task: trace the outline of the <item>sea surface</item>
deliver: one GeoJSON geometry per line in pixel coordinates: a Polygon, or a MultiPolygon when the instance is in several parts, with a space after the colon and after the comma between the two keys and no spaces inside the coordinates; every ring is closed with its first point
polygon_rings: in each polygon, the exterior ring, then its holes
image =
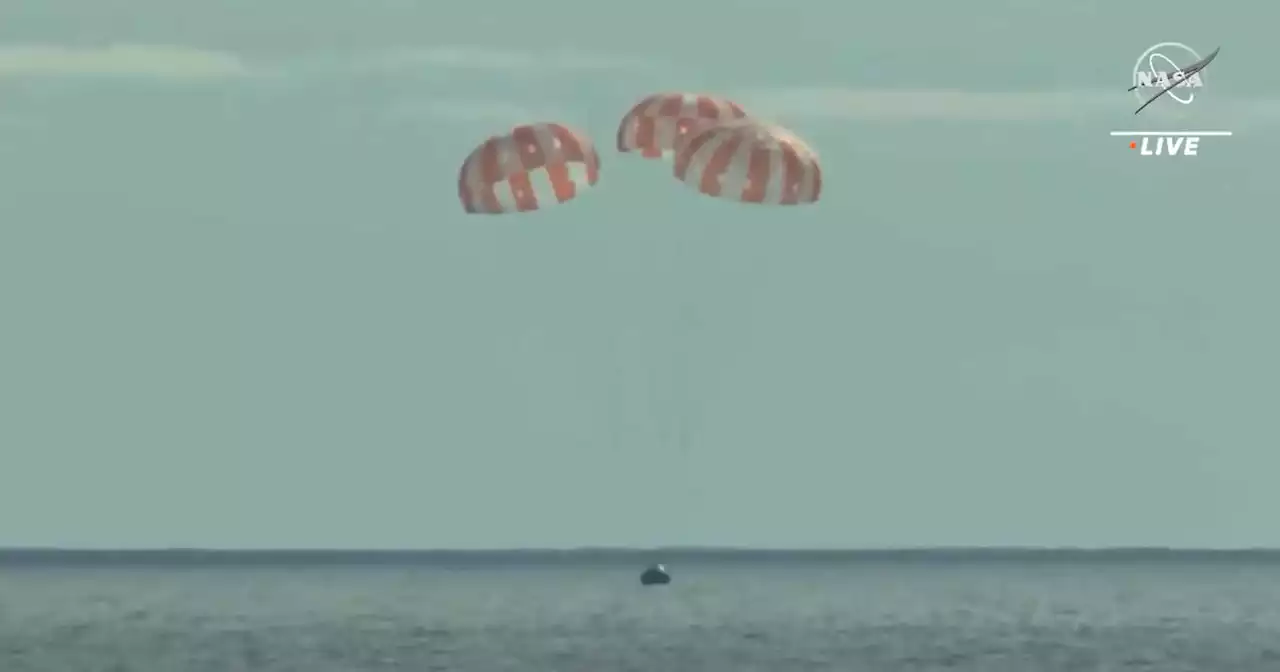
{"type": "Polygon", "coordinates": [[[167,557],[19,557],[0,554],[0,669],[4,672],[420,671],[726,672],[832,670],[847,672],[1011,671],[1275,672],[1280,669],[1280,557],[1268,554],[1217,557],[1203,554],[928,554],[669,554],[663,558],[676,580],[669,587],[641,588],[636,577],[650,555],[553,554],[384,556],[167,557]]]}

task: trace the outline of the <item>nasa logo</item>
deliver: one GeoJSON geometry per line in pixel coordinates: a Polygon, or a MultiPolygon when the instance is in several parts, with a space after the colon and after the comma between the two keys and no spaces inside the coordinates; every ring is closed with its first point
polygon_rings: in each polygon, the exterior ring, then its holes
{"type": "Polygon", "coordinates": [[[1149,102],[1161,103],[1168,109],[1192,104],[1197,96],[1195,90],[1204,87],[1202,68],[1191,70],[1190,74],[1184,71],[1195,64],[1201,64],[1202,58],[1196,51],[1187,45],[1177,42],[1163,42],[1149,48],[1138,58],[1133,70],[1132,89],[1138,101],[1144,105],[1149,102]],[[1153,101],[1153,97],[1167,90],[1162,101],[1153,101]]]}

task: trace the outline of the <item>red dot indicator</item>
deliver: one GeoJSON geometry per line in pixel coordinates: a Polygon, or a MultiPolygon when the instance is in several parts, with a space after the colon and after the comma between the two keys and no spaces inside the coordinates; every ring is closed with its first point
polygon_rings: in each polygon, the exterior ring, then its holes
{"type": "Polygon", "coordinates": [[[1136,149],[1137,144],[1136,143],[1131,141],[1128,146],[1132,149],[1136,149]]]}

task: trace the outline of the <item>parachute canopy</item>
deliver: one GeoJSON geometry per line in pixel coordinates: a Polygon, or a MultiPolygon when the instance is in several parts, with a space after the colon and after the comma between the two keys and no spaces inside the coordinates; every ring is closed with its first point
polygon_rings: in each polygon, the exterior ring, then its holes
{"type": "Polygon", "coordinates": [[[582,191],[596,184],[599,177],[600,159],[593,144],[585,134],[559,123],[538,123],[513,127],[507,134],[492,136],[471,152],[461,166],[458,181],[459,198],[466,213],[495,214],[531,211],[573,199],[582,191]]]}
{"type": "Polygon", "coordinates": [[[617,147],[620,152],[635,152],[646,158],[653,159],[672,156],[687,136],[704,126],[724,120],[745,118],[746,114],[738,104],[722,97],[707,94],[689,93],[655,93],[642,99],[621,119],[617,134],[617,147]]]}
{"type": "Polygon", "coordinates": [[[673,174],[679,180],[709,196],[753,204],[792,205],[805,204],[817,201],[821,192],[822,176],[817,154],[801,138],[783,127],[750,119],[737,119],[723,122],[701,129],[689,138],[675,155],[673,174]]]}

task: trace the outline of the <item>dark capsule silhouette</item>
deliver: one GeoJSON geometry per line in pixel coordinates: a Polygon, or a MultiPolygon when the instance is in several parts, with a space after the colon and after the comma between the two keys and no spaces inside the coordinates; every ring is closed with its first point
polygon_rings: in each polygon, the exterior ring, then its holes
{"type": "Polygon", "coordinates": [[[671,583],[671,577],[662,564],[656,564],[648,568],[641,574],[640,579],[641,584],[646,586],[655,585],[665,585],[671,583]]]}

